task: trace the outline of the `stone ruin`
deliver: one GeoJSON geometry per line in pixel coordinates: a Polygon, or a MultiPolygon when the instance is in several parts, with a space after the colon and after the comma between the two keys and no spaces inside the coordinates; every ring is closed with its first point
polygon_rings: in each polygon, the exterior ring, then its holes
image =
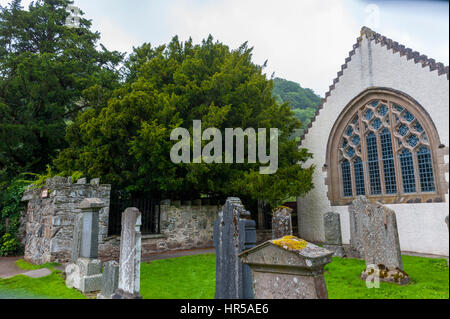
{"type": "Polygon", "coordinates": [[[352,250],[364,258],[366,265],[366,269],[362,274],[361,278],[365,280],[370,276],[377,276],[382,281],[395,283],[403,285],[410,282],[410,278],[403,270],[403,266],[395,212],[379,203],[372,203],[363,196],[359,196],[352,204],[349,208],[351,227],[351,242],[352,250]]]}
{"type": "Polygon", "coordinates": [[[255,299],[328,299],[328,294],[323,274],[325,265],[331,262],[332,252],[300,239],[293,236],[288,236],[278,240],[272,240],[244,252],[239,256],[242,260],[244,264],[249,265],[252,271],[254,295],[255,299]]]}
{"type": "Polygon", "coordinates": [[[279,207],[273,211],[272,226],[272,239],[277,239],[282,238],[286,236],[293,236],[292,215],[293,209],[286,207],[279,207]]]}
{"type": "Polygon", "coordinates": [[[33,264],[42,264],[50,262],[66,263],[72,261],[72,240],[74,236],[74,227],[81,212],[80,205],[85,198],[98,198],[107,205],[99,211],[98,241],[102,242],[107,236],[108,228],[109,208],[111,185],[100,185],[100,179],[94,179],[88,184],[86,179],[80,179],[76,184],[72,183],[71,178],[55,177],[47,180],[46,185],[41,189],[34,189],[30,188],[24,193],[22,201],[28,203],[27,210],[24,220],[25,236],[23,240],[25,247],[25,260],[33,264]]]}
{"type": "Polygon", "coordinates": [[[216,250],[216,286],[215,299],[253,299],[253,295],[251,273],[250,269],[247,265],[243,265],[238,255],[245,250],[255,246],[256,240],[256,225],[255,221],[251,220],[250,214],[242,204],[240,198],[228,198],[221,211],[219,211],[218,218],[214,225],[214,243],[216,250]]]}

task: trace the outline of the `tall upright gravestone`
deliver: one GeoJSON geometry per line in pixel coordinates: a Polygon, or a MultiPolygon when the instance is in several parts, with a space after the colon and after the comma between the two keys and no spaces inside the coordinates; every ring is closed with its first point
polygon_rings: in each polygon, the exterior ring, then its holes
{"type": "Polygon", "coordinates": [[[340,214],[332,212],[324,213],[324,222],[325,238],[325,242],[323,247],[328,250],[333,252],[335,257],[344,257],[345,253],[342,242],[342,234],[341,229],[340,214]]]}
{"type": "Polygon", "coordinates": [[[401,284],[405,284],[410,281],[409,277],[403,270],[403,266],[395,212],[379,203],[372,203],[366,198],[361,196],[354,201],[350,209],[354,216],[354,226],[358,235],[358,241],[361,248],[362,255],[366,263],[366,269],[361,276],[364,281],[376,271],[380,280],[390,282],[401,284]]]}
{"type": "Polygon", "coordinates": [[[256,242],[256,223],[251,218],[250,212],[245,209],[239,198],[228,198],[228,199],[219,214],[214,226],[214,242],[216,249],[216,286],[215,299],[253,299],[252,279],[251,270],[247,265],[243,265],[238,256],[240,253],[255,246],[256,242]]]}
{"type": "Polygon", "coordinates": [[[77,218],[74,226],[72,252],[72,263],[66,266],[66,284],[68,287],[75,288],[84,293],[88,293],[100,290],[102,282],[101,263],[98,259],[99,218],[99,212],[105,205],[100,199],[94,198],[89,198],[84,200],[80,205],[81,213],[77,218]]]}
{"type": "Polygon", "coordinates": [[[122,215],[122,226],[120,246],[120,255],[119,278],[118,288],[112,299],[143,299],[139,292],[140,292],[140,274],[141,252],[141,235],[140,228],[142,224],[141,215],[140,211],[136,208],[127,208],[122,215]]]}
{"type": "Polygon", "coordinates": [[[292,212],[293,210],[287,207],[280,207],[275,209],[273,213],[272,224],[272,239],[278,239],[282,238],[286,236],[293,236],[292,217],[292,212]]]}

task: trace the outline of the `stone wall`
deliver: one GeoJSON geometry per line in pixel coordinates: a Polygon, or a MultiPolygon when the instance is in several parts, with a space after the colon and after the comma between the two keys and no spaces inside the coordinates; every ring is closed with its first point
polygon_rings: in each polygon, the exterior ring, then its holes
{"type": "MultiPolygon", "coordinates": [[[[56,177],[48,180],[44,188],[36,190],[29,189],[25,192],[22,200],[28,203],[27,211],[23,220],[23,227],[26,233],[23,241],[25,248],[25,260],[34,264],[42,264],[48,262],[66,263],[70,261],[75,218],[81,211],[78,207],[85,198],[99,198],[105,203],[106,207],[100,211],[99,242],[99,258],[103,260],[118,260],[120,253],[120,236],[108,237],[108,223],[111,185],[99,185],[98,179],[92,181],[89,185],[84,178],[76,184],[72,184],[68,178],[56,177]],[[48,197],[42,199],[44,190],[48,190],[48,197]]],[[[183,250],[213,247],[213,225],[218,216],[219,205],[202,205],[200,201],[186,202],[172,201],[164,201],[161,205],[161,234],[155,235],[143,235],[142,242],[142,254],[145,255],[176,250],[183,250]]]]}
{"type": "Polygon", "coordinates": [[[99,185],[99,179],[92,180],[90,184],[87,184],[86,179],[80,179],[78,184],[72,184],[70,178],[56,177],[47,181],[46,186],[42,189],[34,190],[30,189],[25,192],[22,200],[28,203],[27,211],[24,219],[26,235],[24,239],[25,251],[25,260],[34,264],[42,264],[48,262],[54,262],[65,263],[70,260],[75,216],[82,211],[78,208],[84,198],[99,198],[108,206],[100,211],[99,242],[102,243],[107,236],[108,228],[108,224],[110,195],[111,185],[99,185]],[[48,196],[43,197],[48,190],[48,196]]]}
{"type": "MultiPolygon", "coordinates": [[[[142,255],[147,255],[157,253],[180,250],[184,250],[204,248],[209,248],[213,247],[213,228],[214,222],[217,218],[220,207],[217,205],[201,205],[199,200],[193,204],[187,203],[182,204],[178,201],[164,201],[161,206],[161,234],[155,235],[142,235],[142,255]]],[[[110,260],[118,260],[120,252],[120,236],[113,236],[105,239],[99,246],[99,256],[103,261],[110,260]]]]}

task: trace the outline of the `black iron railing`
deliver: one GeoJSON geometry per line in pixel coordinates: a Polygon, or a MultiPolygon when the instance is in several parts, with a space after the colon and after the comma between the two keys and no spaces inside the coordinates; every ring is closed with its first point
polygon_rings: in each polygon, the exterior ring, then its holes
{"type": "Polygon", "coordinates": [[[127,208],[132,207],[138,208],[142,215],[142,220],[141,233],[145,235],[152,234],[160,234],[160,204],[159,200],[148,198],[139,198],[123,199],[112,194],[110,202],[108,233],[109,236],[117,235],[121,235],[121,220],[122,214],[127,208]]]}

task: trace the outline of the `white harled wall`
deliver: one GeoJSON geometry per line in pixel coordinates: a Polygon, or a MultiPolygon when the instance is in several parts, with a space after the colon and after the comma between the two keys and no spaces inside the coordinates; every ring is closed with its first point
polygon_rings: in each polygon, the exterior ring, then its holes
{"type": "MultiPolygon", "coordinates": [[[[348,211],[348,207],[332,207],[327,197],[328,187],[325,183],[326,173],[322,172],[326,157],[326,149],[331,130],[335,121],[351,100],[370,87],[380,87],[391,88],[405,93],[413,98],[426,109],[434,122],[440,136],[441,143],[449,147],[449,82],[446,75],[438,76],[437,71],[431,72],[429,68],[415,63],[413,59],[408,61],[406,56],[400,57],[400,53],[395,53],[380,44],[370,41],[364,36],[360,45],[328,99],[301,146],[308,149],[315,157],[305,165],[315,164],[317,168],[313,178],[315,188],[303,198],[298,198],[299,226],[299,235],[307,240],[318,242],[324,241],[323,214],[332,211],[341,214],[342,232],[344,244],[348,244],[350,239],[350,231],[348,211]]],[[[449,234],[444,218],[449,214],[448,193],[445,203],[425,204],[406,204],[386,205],[396,212],[401,246],[402,251],[449,256],[449,234]]],[[[449,164],[449,158],[445,155],[445,163],[449,164]]],[[[450,178],[446,173],[446,182],[450,178]]]]}

